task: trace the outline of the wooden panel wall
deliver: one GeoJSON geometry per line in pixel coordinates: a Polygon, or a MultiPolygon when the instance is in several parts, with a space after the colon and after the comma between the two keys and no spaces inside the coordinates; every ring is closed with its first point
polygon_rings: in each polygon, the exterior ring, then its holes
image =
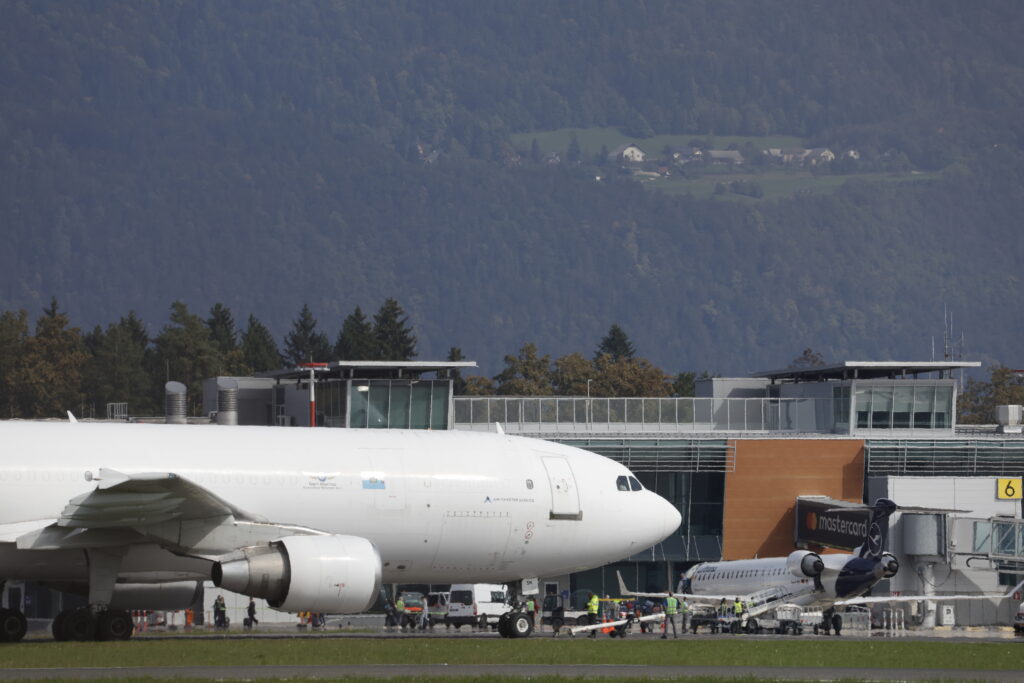
{"type": "Polygon", "coordinates": [[[864,441],[852,439],[785,439],[746,440],[733,440],[736,451],[736,469],[725,476],[725,492],[723,542],[723,558],[728,560],[785,555],[794,550],[794,511],[796,497],[802,495],[822,495],[855,502],[862,502],[864,478],[864,441]]]}

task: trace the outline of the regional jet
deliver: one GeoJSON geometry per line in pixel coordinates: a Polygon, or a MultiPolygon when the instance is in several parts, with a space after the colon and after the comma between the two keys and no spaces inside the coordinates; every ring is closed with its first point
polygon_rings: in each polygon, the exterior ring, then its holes
{"type": "MultiPolygon", "coordinates": [[[[1017,589],[1012,589],[1007,594],[963,595],[865,596],[879,581],[896,576],[900,564],[894,555],[883,551],[888,531],[888,519],[897,509],[921,512],[949,512],[944,510],[897,506],[893,501],[881,497],[870,507],[871,513],[863,544],[852,553],[820,555],[809,550],[797,550],[784,557],[780,557],[701,563],[688,570],[673,595],[696,603],[719,605],[723,600],[731,615],[735,599],[740,600],[744,606],[742,617],[731,625],[735,631],[745,628],[749,632],[757,632],[757,617],[788,604],[822,611],[822,623],[815,629],[827,635],[832,631],[840,635],[843,617],[836,611],[837,607],[875,603],[993,599],[1006,599],[1017,589]]],[[[643,593],[628,590],[619,573],[620,592],[624,595],[665,598],[669,593],[643,593]]],[[[850,507],[827,511],[850,511],[850,507]]]]}
{"type": "MultiPolygon", "coordinates": [[[[128,639],[132,632],[131,609],[183,609],[194,602],[204,580],[230,591],[267,600],[272,607],[289,612],[353,613],[371,608],[383,583],[508,582],[516,606],[499,626],[503,637],[529,636],[531,626],[522,609],[523,580],[593,568],[649,548],[676,531],[682,518],[675,506],[642,486],[625,466],[591,452],[546,441],[494,433],[70,423],[1,422],[0,431],[0,581],[26,580],[87,596],[88,607],[59,613],[52,625],[57,640],[128,639]]],[[[15,608],[0,611],[0,640],[17,641],[25,635],[26,617],[15,608]]]]}

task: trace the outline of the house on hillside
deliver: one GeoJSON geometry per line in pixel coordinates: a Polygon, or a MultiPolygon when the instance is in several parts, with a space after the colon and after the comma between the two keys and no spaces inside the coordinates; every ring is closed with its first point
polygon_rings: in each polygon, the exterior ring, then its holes
{"type": "Polygon", "coordinates": [[[835,155],[830,149],[821,147],[823,148],[813,148],[809,150],[805,158],[805,163],[813,166],[819,164],[831,162],[835,160],[835,155]]]}
{"type": "Polygon", "coordinates": [[[669,152],[674,163],[681,165],[693,162],[701,161],[703,158],[703,151],[699,148],[688,146],[682,146],[680,147],[670,147],[669,152]]]}
{"type": "Polygon", "coordinates": [[[780,150],[780,155],[781,159],[784,164],[792,164],[797,165],[802,164],[804,159],[808,155],[808,150],[800,147],[794,148],[784,148],[780,150]]]}
{"type": "Polygon", "coordinates": [[[735,150],[710,150],[707,152],[708,160],[712,163],[734,165],[743,165],[744,159],[740,152],[735,150]]]}
{"type": "Polygon", "coordinates": [[[630,143],[618,146],[609,153],[608,159],[613,162],[642,163],[646,158],[646,153],[635,144],[630,143]]]}

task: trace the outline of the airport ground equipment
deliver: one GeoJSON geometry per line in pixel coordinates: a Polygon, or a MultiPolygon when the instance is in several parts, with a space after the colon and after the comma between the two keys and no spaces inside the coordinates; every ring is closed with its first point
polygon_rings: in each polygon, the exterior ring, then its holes
{"type": "Polygon", "coordinates": [[[659,613],[640,617],[636,617],[632,615],[614,621],[610,621],[589,625],[584,625],[565,628],[569,633],[573,637],[581,633],[588,633],[592,631],[610,629],[609,634],[610,637],[626,637],[632,624],[637,623],[646,623],[663,621],[665,618],[665,613],[659,613]]]}

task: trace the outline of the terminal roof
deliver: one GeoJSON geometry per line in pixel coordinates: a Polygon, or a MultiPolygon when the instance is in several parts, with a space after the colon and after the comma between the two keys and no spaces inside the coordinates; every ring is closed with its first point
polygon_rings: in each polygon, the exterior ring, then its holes
{"type": "Polygon", "coordinates": [[[320,379],[328,377],[365,379],[370,378],[387,378],[418,377],[424,373],[435,372],[441,377],[453,370],[476,368],[478,363],[473,361],[351,361],[344,360],[325,363],[313,363],[306,366],[299,366],[258,373],[259,376],[280,379],[301,379],[308,378],[311,368],[320,379]]]}
{"type": "Polygon", "coordinates": [[[779,370],[755,372],[752,377],[768,378],[774,381],[817,381],[851,379],[892,378],[916,377],[920,374],[938,373],[940,377],[949,377],[954,369],[980,367],[981,362],[959,361],[941,361],[919,362],[893,361],[844,361],[839,363],[813,367],[789,368],[779,370]]]}

